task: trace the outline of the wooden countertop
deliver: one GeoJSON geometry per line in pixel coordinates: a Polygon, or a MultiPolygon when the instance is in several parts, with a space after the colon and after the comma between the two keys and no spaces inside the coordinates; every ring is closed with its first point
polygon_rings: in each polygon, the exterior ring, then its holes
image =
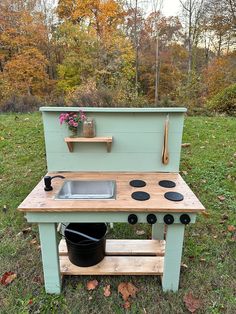
{"type": "Polygon", "coordinates": [[[68,180],[116,180],[116,199],[112,200],[56,200],[55,197],[59,191],[64,181],[58,177],[52,180],[53,191],[45,192],[43,178],[38,184],[19,206],[17,210],[25,212],[113,212],[125,212],[129,211],[136,212],[187,212],[191,213],[205,211],[204,207],[179,174],[177,173],[147,173],[107,172],[65,172],[61,173],[49,173],[46,175],[52,175],[61,174],[68,180]],[[183,194],[184,200],[179,202],[171,201],[164,198],[164,193],[169,191],[175,191],[183,194]],[[144,191],[150,193],[150,199],[146,201],[138,201],[131,198],[131,194],[135,191],[144,191]],[[146,181],[146,186],[141,188],[130,187],[129,182],[134,179],[140,179],[146,181]],[[171,180],[176,183],[176,187],[172,188],[164,188],[158,185],[159,180],[171,180]]]}

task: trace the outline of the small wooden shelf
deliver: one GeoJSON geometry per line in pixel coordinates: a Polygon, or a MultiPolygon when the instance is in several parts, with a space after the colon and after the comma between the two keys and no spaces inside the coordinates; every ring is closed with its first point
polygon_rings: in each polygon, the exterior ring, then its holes
{"type": "Polygon", "coordinates": [[[163,273],[165,242],[164,240],[114,240],[108,239],[106,242],[106,256],[99,264],[89,267],[79,267],[71,263],[67,255],[67,248],[64,240],[61,240],[59,245],[60,265],[61,274],[64,275],[162,275],[163,273]]]}
{"type": "Polygon", "coordinates": [[[67,137],[64,139],[67,144],[68,147],[70,152],[73,152],[73,144],[76,143],[106,143],[107,147],[107,152],[109,152],[111,151],[112,137],[95,137],[91,138],[79,137],[67,137]]]}

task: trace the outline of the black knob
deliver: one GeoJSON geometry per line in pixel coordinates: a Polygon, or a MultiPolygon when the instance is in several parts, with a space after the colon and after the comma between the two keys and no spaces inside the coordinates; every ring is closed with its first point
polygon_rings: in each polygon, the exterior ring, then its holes
{"type": "Polygon", "coordinates": [[[180,221],[182,224],[186,224],[185,225],[190,223],[191,219],[189,215],[187,214],[182,214],[180,217],[180,221]]]}
{"type": "Polygon", "coordinates": [[[150,224],[155,224],[157,221],[156,215],[152,214],[148,214],[147,217],[147,222],[150,224]]]}
{"type": "Polygon", "coordinates": [[[138,221],[138,217],[134,214],[130,214],[128,217],[128,222],[133,225],[134,223],[135,225],[138,221]]]}
{"type": "Polygon", "coordinates": [[[164,220],[165,224],[169,225],[174,223],[174,219],[173,215],[168,214],[164,216],[164,220]]]}
{"type": "Polygon", "coordinates": [[[54,176],[45,176],[44,179],[45,186],[44,189],[45,191],[49,191],[53,190],[53,186],[52,188],[51,183],[52,179],[57,178],[59,178],[64,179],[65,177],[61,175],[56,175],[54,176]]]}

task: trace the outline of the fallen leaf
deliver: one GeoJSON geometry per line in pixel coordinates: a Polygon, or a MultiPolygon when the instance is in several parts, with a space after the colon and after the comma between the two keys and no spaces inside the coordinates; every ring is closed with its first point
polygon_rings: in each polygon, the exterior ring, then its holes
{"type": "Polygon", "coordinates": [[[145,233],[145,231],[143,230],[137,230],[136,233],[138,235],[144,235],[145,233]]]}
{"type": "Polygon", "coordinates": [[[33,300],[31,298],[28,302],[28,305],[32,305],[33,304],[33,300]]]}
{"type": "Polygon", "coordinates": [[[230,232],[234,232],[236,229],[236,227],[232,225],[228,225],[227,230],[230,232]]]}
{"type": "Polygon", "coordinates": [[[181,267],[186,268],[188,268],[187,264],[181,263],[181,267]]]}
{"type": "Polygon", "coordinates": [[[221,201],[224,201],[225,200],[225,196],[221,195],[216,197],[221,201]]]}
{"type": "Polygon", "coordinates": [[[118,285],[118,292],[121,293],[122,296],[124,301],[127,301],[130,296],[133,297],[135,297],[137,292],[138,292],[138,290],[132,283],[128,282],[128,283],[123,282],[118,285]]]}
{"type": "Polygon", "coordinates": [[[90,297],[87,299],[92,300],[93,299],[92,296],[88,296],[90,297]]]}
{"type": "Polygon", "coordinates": [[[111,295],[110,286],[111,285],[107,285],[103,288],[104,292],[104,296],[106,297],[109,297],[111,295]]]}
{"type": "Polygon", "coordinates": [[[204,211],[200,213],[204,216],[204,217],[209,218],[210,214],[209,212],[204,211]]]}
{"type": "Polygon", "coordinates": [[[216,239],[219,237],[216,235],[214,235],[213,238],[216,239]]]}
{"type": "Polygon", "coordinates": [[[187,175],[189,173],[186,171],[182,171],[183,176],[184,175],[187,175]]]}
{"type": "Polygon", "coordinates": [[[206,262],[206,259],[204,258],[200,258],[200,262],[206,262]]]}
{"type": "Polygon", "coordinates": [[[130,302],[128,301],[126,301],[123,305],[123,306],[125,309],[129,309],[131,306],[130,302]]]}
{"type": "Polygon", "coordinates": [[[97,280],[94,280],[87,282],[86,286],[87,288],[87,290],[93,290],[97,287],[98,283],[98,281],[97,280]]]}
{"type": "Polygon", "coordinates": [[[10,272],[5,272],[1,278],[0,276],[0,283],[5,286],[7,286],[9,284],[17,277],[16,273],[9,271],[10,272]]]}
{"type": "Polygon", "coordinates": [[[30,227],[22,229],[22,233],[25,234],[26,234],[32,231],[32,229],[33,228],[30,227]]]}
{"type": "Polygon", "coordinates": [[[182,143],[181,146],[185,148],[186,147],[192,146],[191,145],[191,143],[182,143]]]}
{"type": "Polygon", "coordinates": [[[37,240],[36,239],[32,239],[30,242],[30,244],[34,245],[37,244],[37,240]]]}
{"type": "Polygon", "coordinates": [[[183,300],[187,309],[192,313],[193,313],[198,309],[200,308],[201,303],[199,299],[193,297],[192,293],[190,292],[184,296],[183,300]]]}

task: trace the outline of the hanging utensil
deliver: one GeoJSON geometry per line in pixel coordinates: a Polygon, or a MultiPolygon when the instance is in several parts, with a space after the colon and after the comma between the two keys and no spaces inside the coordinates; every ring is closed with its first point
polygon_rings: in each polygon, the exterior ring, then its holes
{"type": "Polygon", "coordinates": [[[165,122],[164,131],[164,139],[162,155],[162,162],[165,166],[166,165],[169,163],[169,159],[168,142],[168,136],[169,120],[169,114],[167,114],[165,122]]]}

